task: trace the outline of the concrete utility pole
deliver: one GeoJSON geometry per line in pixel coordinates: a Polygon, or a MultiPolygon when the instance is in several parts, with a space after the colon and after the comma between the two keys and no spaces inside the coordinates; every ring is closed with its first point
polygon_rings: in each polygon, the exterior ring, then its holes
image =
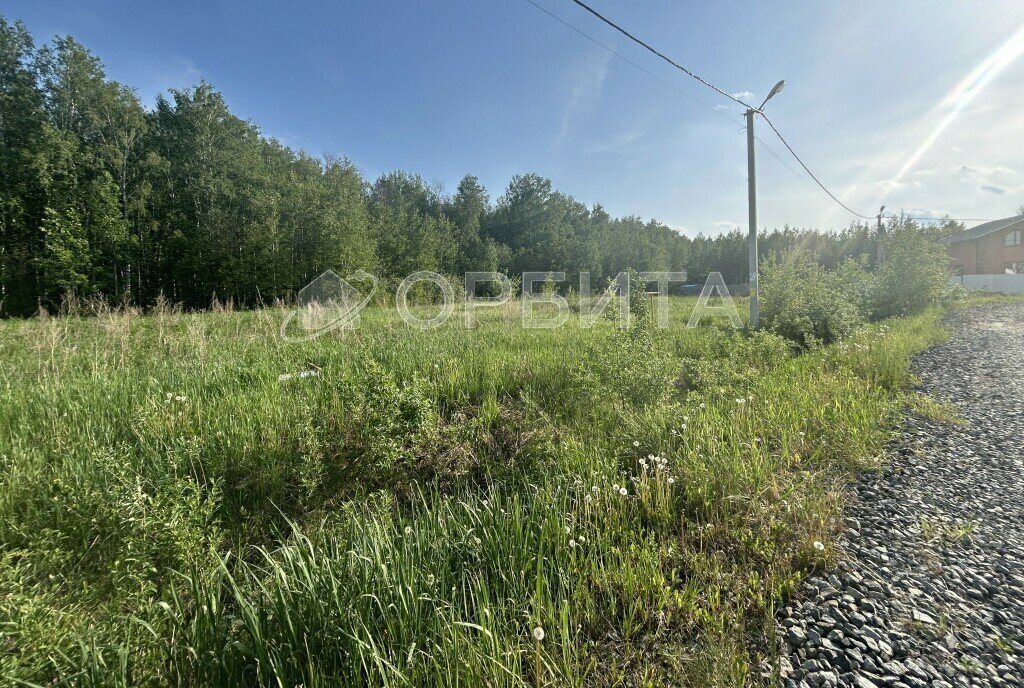
{"type": "Polygon", "coordinates": [[[766,103],[774,96],[783,90],[785,84],[785,80],[777,82],[758,109],[751,108],[746,111],[748,174],[748,239],[750,310],[749,324],[752,329],[757,329],[759,325],[758,282],[758,260],[757,225],[755,145],[754,123],[755,115],[761,111],[766,103]]]}
{"type": "Polygon", "coordinates": [[[876,269],[882,265],[884,249],[883,243],[884,229],[882,221],[883,219],[883,214],[886,206],[882,205],[880,209],[877,218],[876,251],[876,269]]]}
{"type": "Polygon", "coordinates": [[[750,309],[749,324],[752,329],[757,329],[759,325],[758,282],[759,261],[758,256],[756,183],[754,118],[756,113],[755,109],[747,109],[746,114],[747,139],[748,185],[748,241],[749,303],[750,309]]]}

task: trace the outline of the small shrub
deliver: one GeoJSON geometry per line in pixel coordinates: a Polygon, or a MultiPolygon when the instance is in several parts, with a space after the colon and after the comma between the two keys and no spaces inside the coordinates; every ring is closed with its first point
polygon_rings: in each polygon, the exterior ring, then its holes
{"type": "Polygon", "coordinates": [[[898,221],[884,240],[884,261],[876,274],[871,292],[870,316],[876,320],[897,316],[920,313],[928,307],[952,299],[955,292],[950,280],[950,261],[946,248],[923,233],[921,229],[911,221],[898,221]]]}
{"type": "Polygon", "coordinates": [[[787,340],[775,333],[762,330],[752,332],[748,336],[741,332],[711,330],[717,333],[709,349],[701,355],[684,357],[676,384],[677,388],[685,391],[700,390],[729,390],[743,395],[762,373],[776,368],[793,355],[792,348],[787,340]]]}
{"type": "MultiPolygon", "coordinates": [[[[766,266],[762,273],[762,285],[760,290],[762,323],[765,328],[786,338],[803,348],[809,348],[843,339],[863,320],[854,301],[836,272],[829,272],[820,267],[807,252],[791,251],[783,256],[778,264],[766,266]]],[[[852,279],[856,267],[847,265],[842,274],[846,280],[852,279]]]]}

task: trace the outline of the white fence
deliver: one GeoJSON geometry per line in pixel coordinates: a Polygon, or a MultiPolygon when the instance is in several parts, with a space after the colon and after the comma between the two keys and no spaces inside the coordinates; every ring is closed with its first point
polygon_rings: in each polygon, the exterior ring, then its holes
{"type": "Polygon", "coordinates": [[[987,274],[985,275],[965,275],[954,277],[952,282],[962,285],[969,290],[976,291],[991,292],[1007,294],[1024,294],[1024,274],[987,274]]]}

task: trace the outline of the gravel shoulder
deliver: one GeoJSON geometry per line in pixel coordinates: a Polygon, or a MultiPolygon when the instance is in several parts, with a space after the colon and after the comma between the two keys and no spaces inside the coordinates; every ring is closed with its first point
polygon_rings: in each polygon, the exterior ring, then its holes
{"type": "Polygon", "coordinates": [[[953,332],[950,341],[921,354],[914,365],[925,393],[950,403],[965,423],[959,425],[916,418],[907,420],[890,465],[880,472],[862,475],[855,487],[857,498],[849,511],[843,545],[847,553],[837,571],[808,581],[799,605],[784,610],[779,630],[785,651],[779,667],[784,687],[827,686],[887,687],[1024,686],[1024,302],[983,306],[952,313],[947,322],[953,332]]]}

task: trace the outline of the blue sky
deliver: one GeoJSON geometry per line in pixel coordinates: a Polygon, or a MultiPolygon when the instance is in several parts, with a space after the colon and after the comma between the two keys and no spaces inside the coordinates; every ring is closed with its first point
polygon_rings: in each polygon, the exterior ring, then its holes
{"type": "MultiPolygon", "coordinates": [[[[746,161],[741,109],[638,48],[567,0],[534,1],[675,86],[671,88],[589,41],[522,0],[343,0],[315,3],[249,2],[107,2],[84,0],[7,0],[1,12],[9,19],[23,19],[39,41],[64,33],[74,35],[104,61],[109,77],[134,86],[150,105],[158,92],[207,80],[224,93],[233,111],[295,148],[348,155],[369,179],[394,168],[413,171],[451,192],[465,172],[476,174],[496,197],[516,172],[538,172],[584,203],[602,202],[611,213],[655,217],[689,234],[713,234],[746,223],[746,161]]],[[[592,5],[682,63],[732,93],[747,92],[758,104],[772,84],[784,77],[788,87],[765,109],[806,162],[848,204],[872,216],[880,204],[921,214],[990,218],[1010,216],[1024,201],[1024,4],[1018,0],[962,2],[928,0],[741,2],[592,0],[592,5]]],[[[816,188],[762,123],[758,134],[786,163],[758,148],[760,225],[837,228],[852,219],[816,188]]]]}

